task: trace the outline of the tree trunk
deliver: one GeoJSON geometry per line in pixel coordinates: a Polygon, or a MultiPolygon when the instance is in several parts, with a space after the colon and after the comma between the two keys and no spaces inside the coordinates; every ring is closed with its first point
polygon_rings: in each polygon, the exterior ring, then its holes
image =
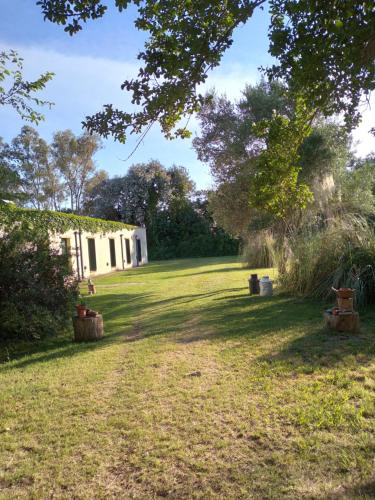
{"type": "Polygon", "coordinates": [[[103,337],[103,320],[102,315],[98,315],[95,317],[85,317],[81,318],[77,317],[73,317],[74,337],[74,341],[79,342],[83,341],[87,341],[98,340],[103,337]]]}

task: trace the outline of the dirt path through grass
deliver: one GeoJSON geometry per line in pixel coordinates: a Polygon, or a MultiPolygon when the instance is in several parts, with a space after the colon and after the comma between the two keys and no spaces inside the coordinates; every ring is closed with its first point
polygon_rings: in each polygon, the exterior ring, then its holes
{"type": "Polygon", "coordinates": [[[165,262],[97,279],[98,295],[89,298],[91,307],[101,310],[105,318],[106,339],[96,344],[74,345],[66,337],[45,342],[32,354],[17,358],[0,366],[0,498],[320,498],[372,498],[374,493],[374,403],[375,383],[374,344],[375,316],[368,312],[362,335],[333,337],[321,328],[321,305],[277,296],[271,299],[247,296],[248,272],[230,258],[165,262]]]}

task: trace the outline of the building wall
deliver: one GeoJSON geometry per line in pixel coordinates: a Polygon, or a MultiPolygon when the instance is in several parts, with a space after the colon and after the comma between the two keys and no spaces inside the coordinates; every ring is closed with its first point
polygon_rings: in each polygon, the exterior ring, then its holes
{"type": "Polygon", "coordinates": [[[62,239],[68,240],[68,251],[71,257],[72,266],[74,271],[81,279],[100,275],[137,266],[142,265],[148,262],[146,232],[145,228],[138,227],[134,229],[124,229],[119,231],[108,233],[92,233],[83,231],[80,233],[74,230],[70,230],[61,234],[57,234],[52,237],[52,242],[55,248],[62,251],[62,239]],[[95,243],[96,265],[96,271],[90,269],[89,248],[88,238],[93,238],[95,243]],[[116,266],[111,267],[110,245],[109,240],[114,239],[115,250],[116,266]],[[136,242],[137,238],[140,241],[142,258],[140,262],[137,261],[136,242]],[[129,239],[130,247],[130,262],[127,262],[125,239],[129,239]]]}

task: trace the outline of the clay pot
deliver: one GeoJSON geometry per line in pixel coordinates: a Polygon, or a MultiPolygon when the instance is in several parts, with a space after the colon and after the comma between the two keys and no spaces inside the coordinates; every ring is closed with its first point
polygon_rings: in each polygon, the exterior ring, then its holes
{"type": "Polygon", "coordinates": [[[353,298],[354,294],[354,290],[349,288],[340,288],[337,293],[339,298],[342,299],[346,299],[353,298]]]}
{"type": "Polygon", "coordinates": [[[81,304],[79,305],[77,305],[76,308],[78,316],[78,317],[82,318],[86,316],[86,313],[87,309],[85,305],[81,304]]]}
{"type": "Polygon", "coordinates": [[[341,299],[346,299],[353,298],[355,290],[350,288],[344,288],[334,289],[333,287],[333,289],[336,293],[337,297],[341,299]]]}

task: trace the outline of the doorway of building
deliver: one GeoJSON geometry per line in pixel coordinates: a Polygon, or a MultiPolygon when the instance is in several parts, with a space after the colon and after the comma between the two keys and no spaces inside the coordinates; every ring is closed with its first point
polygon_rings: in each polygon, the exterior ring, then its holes
{"type": "Polygon", "coordinates": [[[96,271],[97,269],[96,254],[95,243],[95,239],[93,238],[89,238],[87,239],[88,243],[89,263],[90,272],[91,271],[96,271]]]}
{"type": "Polygon", "coordinates": [[[142,256],[141,243],[140,239],[136,239],[136,248],[137,262],[138,266],[142,261],[142,256]]]}
{"type": "Polygon", "coordinates": [[[126,260],[127,264],[131,264],[131,256],[130,245],[130,241],[127,237],[125,240],[126,258],[126,260]]]}
{"type": "Polygon", "coordinates": [[[109,239],[110,256],[111,268],[116,267],[116,259],[115,244],[115,240],[113,239],[109,239]]]}

